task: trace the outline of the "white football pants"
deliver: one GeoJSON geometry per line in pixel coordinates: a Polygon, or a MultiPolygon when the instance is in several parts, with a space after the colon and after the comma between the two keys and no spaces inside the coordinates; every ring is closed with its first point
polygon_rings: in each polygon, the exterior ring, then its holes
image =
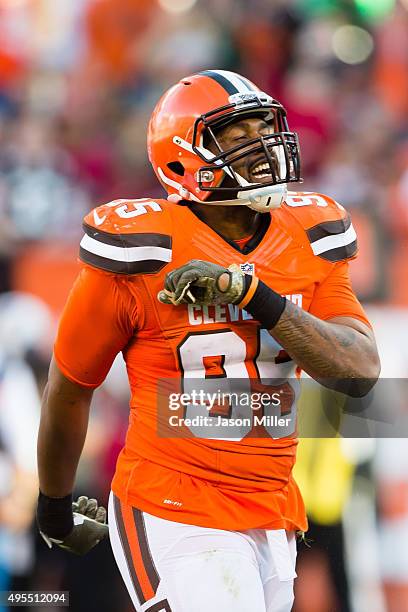
{"type": "Polygon", "coordinates": [[[290,612],[293,604],[293,584],[295,576],[296,540],[294,531],[253,529],[246,531],[229,531],[195,526],[166,520],[153,516],[123,503],[111,493],[109,501],[109,527],[111,544],[116,561],[137,612],[290,612]]]}

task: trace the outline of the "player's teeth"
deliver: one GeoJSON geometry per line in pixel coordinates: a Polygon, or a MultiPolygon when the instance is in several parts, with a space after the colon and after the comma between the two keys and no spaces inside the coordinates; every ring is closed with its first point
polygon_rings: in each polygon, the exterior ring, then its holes
{"type": "Polygon", "coordinates": [[[269,171],[267,173],[268,176],[270,174],[269,169],[269,164],[265,163],[264,164],[260,164],[255,167],[252,171],[252,174],[258,176],[261,172],[263,175],[265,170],[269,171]]]}

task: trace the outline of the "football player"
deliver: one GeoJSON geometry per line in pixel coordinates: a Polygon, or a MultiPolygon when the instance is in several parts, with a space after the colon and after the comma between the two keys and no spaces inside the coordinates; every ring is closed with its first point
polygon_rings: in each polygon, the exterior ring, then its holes
{"type": "MultiPolygon", "coordinates": [[[[109,502],[109,529],[113,552],[136,610],[143,612],[289,612],[293,602],[297,532],[308,529],[302,498],[291,474],[296,452],[296,370],[304,369],[314,379],[357,395],[366,393],[379,375],[379,362],[372,329],[349,284],[348,261],[356,256],[356,236],[347,211],[327,195],[287,191],[288,184],[300,181],[300,159],[297,135],[290,131],[283,106],[244,77],[228,71],[207,70],[181,80],[164,94],[153,112],[148,129],[148,155],[159,180],[168,193],[168,199],[117,200],[92,210],[85,218],[80,254],[83,265],[61,318],[43,406],[38,449],[40,484],[38,523],[47,539],[75,551],[71,498],[78,463],[86,433],[92,391],[103,382],[117,353],[123,352],[131,393],[129,430],[119,457],[109,502]],[[259,407],[215,400],[205,389],[232,390],[237,382],[240,389],[274,390],[279,400],[259,407]]],[[[89,522],[82,526],[83,538],[98,540],[102,534],[89,522]]]]}

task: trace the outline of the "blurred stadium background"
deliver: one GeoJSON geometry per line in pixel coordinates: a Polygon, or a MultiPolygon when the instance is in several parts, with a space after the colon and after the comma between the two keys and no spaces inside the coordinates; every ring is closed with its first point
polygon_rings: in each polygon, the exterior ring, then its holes
{"type": "MultiPolygon", "coordinates": [[[[120,197],[161,196],[161,191],[146,158],[145,134],[149,113],[163,90],[184,75],[210,66],[240,71],[280,100],[288,109],[290,126],[300,134],[303,163],[304,189],[328,193],[351,210],[360,241],[360,258],[352,264],[353,284],[374,322],[383,364],[382,377],[395,379],[397,392],[383,401],[384,412],[392,403],[405,413],[408,361],[408,0],[0,0],[0,589],[70,590],[72,611],[127,612],[131,608],[106,542],[81,560],[44,547],[32,525],[36,494],[35,447],[40,395],[44,385],[56,321],[76,272],[82,217],[93,206],[120,197]]],[[[406,612],[408,608],[408,446],[405,439],[373,439],[368,436],[357,439],[308,439],[301,442],[297,474],[307,502],[311,524],[309,545],[300,544],[296,612],[406,612]]],[[[78,491],[106,501],[110,479],[126,426],[128,396],[122,369],[119,363],[95,397],[92,421],[78,480],[78,491]]]]}

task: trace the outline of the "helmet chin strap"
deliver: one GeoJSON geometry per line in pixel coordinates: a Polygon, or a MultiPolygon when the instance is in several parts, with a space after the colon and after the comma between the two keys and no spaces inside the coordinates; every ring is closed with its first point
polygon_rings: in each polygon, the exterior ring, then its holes
{"type": "MultiPolygon", "coordinates": [[[[244,200],[247,206],[258,212],[267,212],[270,210],[280,207],[287,195],[287,183],[282,184],[272,185],[251,189],[244,191],[238,191],[237,198],[244,200]]],[[[242,187],[248,187],[252,184],[247,181],[243,176],[236,172],[236,178],[242,187]]]]}
{"type": "Polygon", "coordinates": [[[213,206],[246,206],[258,212],[264,213],[274,209],[279,208],[285,199],[287,194],[287,184],[280,184],[272,186],[259,187],[252,190],[244,191],[239,191],[237,194],[237,199],[216,201],[204,201],[201,203],[213,206]]]}
{"type": "Polygon", "coordinates": [[[281,206],[287,195],[287,184],[280,184],[278,185],[256,188],[252,190],[238,192],[237,197],[241,200],[245,201],[246,205],[257,212],[267,212],[281,206]]]}
{"type": "MultiPolygon", "coordinates": [[[[268,185],[242,191],[237,190],[236,199],[231,200],[213,201],[208,201],[208,204],[215,205],[223,205],[232,206],[243,205],[247,206],[253,210],[263,213],[280,207],[287,195],[287,183],[275,185],[268,185]]],[[[252,185],[243,176],[235,171],[235,178],[241,187],[248,187],[252,185]]]]}

